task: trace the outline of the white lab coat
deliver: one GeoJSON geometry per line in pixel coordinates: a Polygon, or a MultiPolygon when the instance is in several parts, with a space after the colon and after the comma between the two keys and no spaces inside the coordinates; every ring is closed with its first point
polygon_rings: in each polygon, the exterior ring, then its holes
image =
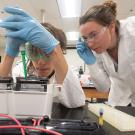
{"type": "Polygon", "coordinates": [[[91,76],[97,89],[102,90],[108,90],[110,89],[108,101],[109,104],[113,106],[126,106],[130,103],[133,105],[131,106],[135,106],[135,17],[130,17],[120,22],[120,40],[118,50],[118,71],[116,72],[115,70],[114,63],[112,59],[107,52],[105,52],[96,56],[97,57],[97,61],[96,63],[92,65],[88,65],[88,66],[90,73],[91,76]]]}
{"type": "MultiPolygon", "coordinates": [[[[80,83],[79,79],[74,75],[73,71],[69,68],[66,76],[63,82],[63,84],[61,90],[58,90],[53,93],[55,101],[59,102],[65,106],[69,108],[74,108],[79,107],[85,105],[85,96],[81,86],[80,83]]],[[[13,78],[20,76],[24,76],[23,73],[23,67],[21,62],[20,64],[19,64],[13,68],[12,73],[13,78]],[[21,71],[22,70],[22,71],[22,72],[19,73],[19,71],[21,71]]],[[[50,84],[51,83],[55,82],[55,76],[54,76],[49,80],[51,80],[50,84]]]]}

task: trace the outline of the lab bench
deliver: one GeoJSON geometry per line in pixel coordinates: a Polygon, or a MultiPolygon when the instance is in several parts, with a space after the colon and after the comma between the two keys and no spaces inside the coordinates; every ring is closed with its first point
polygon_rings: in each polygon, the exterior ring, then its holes
{"type": "Polygon", "coordinates": [[[107,100],[108,99],[108,95],[109,93],[107,92],[103,92],[99,91],[94,87],[82,87],[84,91],[86,98],[91,98],[102,99],[107,100]]]}
{"type": "MultiPolygon", "coordinates": [[[[54,103],[53,105],[52,114],[52,118],[59,119],[65,119],[80,120],[90,120],[99,122],[98,121],[98,117],[90,111],[88,109],[88,104],[90,103],[86,102],[86,105],[83,107],[76,108],[72,109],[70,107],[70,109],[65,107],[62,105],[58,103],[54,103]]],[[[106,122],[104,122],[103,128],[106,134],[107,135],[135,135],[135,131],[129,132],[121,132],[106,122]]],[[[122,110],[126,110],[127,111],[127,108],[125,107],[123,107],[122,110]]],[[[128,111],[130,111],[130,109],[133,110],[133,109],[131,106],[129,109],[128,107],[128,111]]]]}

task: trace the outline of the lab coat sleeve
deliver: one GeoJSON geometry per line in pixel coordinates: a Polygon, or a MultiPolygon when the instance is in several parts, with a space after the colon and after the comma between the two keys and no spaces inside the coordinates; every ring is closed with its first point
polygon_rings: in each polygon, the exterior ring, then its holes
{"type": "Polygon", "coordinates": [[[111,82],[107,73],[104,68],[103,64],[100,57],[96,57],[96,59],[97,59],[95,64],[89,65],[87,65],[89,70],[90,75],[95,87],[96,87],[97,90],[102,91],[109,91],[109,90],[111,86],[111,82]]]}
{"type": "Polygon", "coordinates": [[[122,28],[123,32],[122,30],[123,33],[121,34],[123,34],[125,39],[127,43],[126,50],[127,50],[127,54],[130,64],[131,67],[133,71],[133,72],[135,76],[135,16],[130,16],[132,17],[128,17],[125,21],[125,23],[123,23],[122,28]]]}
{"type": "Polygon", "coordinates": [[[81,87],[79,79],[76,77],[71,69],[68,69],[68,71],[63,83],[62,87],[58,95],[58,99],[60,103],[69,108],[75,108],[80,107],[85,105],[85,97],[82,87],[81,87]]]}

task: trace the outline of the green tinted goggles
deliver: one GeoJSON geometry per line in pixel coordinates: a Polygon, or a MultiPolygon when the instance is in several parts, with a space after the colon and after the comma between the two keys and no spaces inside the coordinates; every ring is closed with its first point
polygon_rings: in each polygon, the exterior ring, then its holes
{"type": "Polygon", "coordinates": [[[49,56],[44,55],[46,54],[35,54],[37,55],[32,55],[28,57],[29,59],[33,61],[38,61],[36,60],[42,59],[47,62],[50,61],[51,61],[51,57],[49,56]]]}
{"type": "Polygon", "coordinates": [[[47,62],[50,61],[51,61],[51,57],[47,55],[42,51],[40,49],[33,46],[29,44],[27,45],[26,46],[26,53],[29,60],[36,61],[40,59],[42,59],[47,62]]]}

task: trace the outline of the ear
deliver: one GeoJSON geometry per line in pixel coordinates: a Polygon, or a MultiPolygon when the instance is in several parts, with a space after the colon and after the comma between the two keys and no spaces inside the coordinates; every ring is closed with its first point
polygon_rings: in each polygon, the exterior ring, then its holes
{"type": "Polygon", "coordinates": [[[111,33],[115,33],[115,23],[113,22],[109,25],[109,29],[111,33]]]}

